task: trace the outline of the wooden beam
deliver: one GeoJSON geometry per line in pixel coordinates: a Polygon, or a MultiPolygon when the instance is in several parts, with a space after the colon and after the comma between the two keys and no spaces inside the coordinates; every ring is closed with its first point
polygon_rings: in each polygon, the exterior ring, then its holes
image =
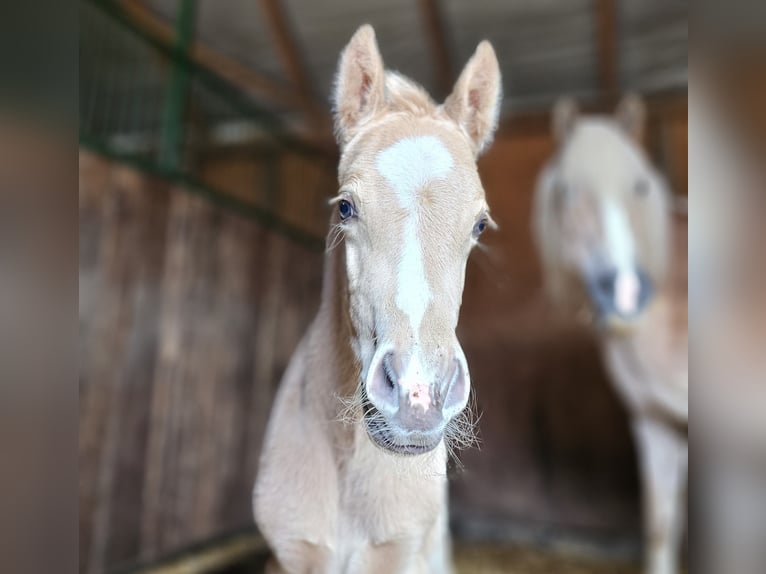
{"type": "Polygon", "coordinates": [[[455,80],[444,21],[439,0],[420,0],[419,4],[431,55],[435,67],[436,85],[441,97],[446,97],[450,92],[455,80]]]}
{"type": "Polygon", "coordinates": [[[309,130],[306,136],[309,140],[320,143],[327,139],[327,135],[332,133],[332,125],[327,110],[318,110],[315,104],[315,94],[304,58],[290,24],[281,0],[259,0],[266,21],[269,27],[283,66],[291,84],[294,88],[305,112],[309,125],[309,130]]]}
{"type": "Polygon", "coordinates": [[[617,0],[594,0],[594,12],[596,36],[596,47],[599,83],[601,92],[606,101],[614,103],[619,96],[620,87],[619,82],[619,48],[617,28],[618,23],[617,0]]]}
{"type": "Polygon", "coordinates": [[[269,27],[284,69],[291,83],[303,99],[309,99],[313,97],[313,92],[308,71],[282,4],[281,0],[260,0],[261,8],[269,27]]]}
{"type": "MultiPolygon", "coordinates": [[[[212,70],[226,80],[246,92],[268,102],[292,109],[305,111],[310,107],[312,113],[326,113],[326,109],[315,101],[308,105],[306,101],[290,86],[278,82],[257,72],[246,66],[227,57],[199,42],[195,42],[190,49],[190,58],[197,63],[212,70]]],[[[120,0],[120,5],[125,14],[143,29],[156,38],[171,46],[174,39],[174,29],[143,3],[132,0],[120,0]]]]}
{"type": "Polygon", "coordinates": [[[285,71],[303,107],[308,124],[308,130],[304,135],[307,139],[324,147],[334,146],[332,135],[333,131],[331,118],[326,108],[320,109],[316,106],[315,92],[306,63],[281,0],[260,0],[261,7],[271,32],[285,71]]]}

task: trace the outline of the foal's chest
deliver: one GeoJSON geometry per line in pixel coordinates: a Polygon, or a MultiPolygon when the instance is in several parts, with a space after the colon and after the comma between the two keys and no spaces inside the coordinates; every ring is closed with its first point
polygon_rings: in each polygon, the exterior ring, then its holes
{"type": "Polygon", "coordinates": [[[362,439],[367,443],[356,449],[355,456],[349,460],[341,481],[339,517],[340,529],[362,536],[372,544],[384,544],[391,541],[423,538],[447,507],[446,453],[442,444],[433,452],[415,457],[407,457],[390,454],[374,446],[365,435],[362,439]]]}

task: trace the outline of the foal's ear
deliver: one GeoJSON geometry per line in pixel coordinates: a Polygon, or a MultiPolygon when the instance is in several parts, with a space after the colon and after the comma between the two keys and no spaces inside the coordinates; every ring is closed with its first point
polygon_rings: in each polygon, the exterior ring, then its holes
{"type": "Polygon", "coordinates": [[[369,25],[363,25],[358,29],[341,54],[337,70],[334,98],[335,128],[338,144],[342,147],[353,137],[358,127],[376,111],[384,105],[385,95],[385,72],[383,62],[377,44],[374,29],[369,25]]]}
{"type": "Polygon", "coordinates": [[[615,115],[618,122],[624,131],[640,143],[643,139],[646,120],[646,107],[641,97],[635,94],[626,94],[618,105],[615,115]]]}
{"type": "Polygon", "coordinates": [[[488,145],[491,141],[497,126],[501,103],[502,90],[500,69],[494,50],[489,42],[485,40],[479,44],[474,54],[464,68],[451,93],[445,101],[443,107],[448,116],[464,129],[471,141],[474,153],[477,157],[488,145]]]}
{"type": "Polygon", "coordinates": [[[552,129],[555,139],[560,143],[564,141],[571,132],[580,114],[578,104],[573,98],[565,96],[559,99],[554,105],[552,113],[552,129]]]}

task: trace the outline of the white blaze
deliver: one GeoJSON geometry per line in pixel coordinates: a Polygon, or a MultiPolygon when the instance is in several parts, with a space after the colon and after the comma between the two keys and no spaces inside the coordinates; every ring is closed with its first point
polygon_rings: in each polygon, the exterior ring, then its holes
{"type": "Polygon", "coordinates": [[[417,345],[421,323],[431,298],[431,294],[425,272],[422,246],[418,234],[420,215],[420,205],[419,194],[431,181],[446,178],[453,169],[453,159],[443,142],[433,136],[421,136],[402,139],[379,153],[376,163],[379,173],[384,177],[395,193],[400,207],[407,212],[402,241],[402,252],[397,271],[396,305],[409,319],[412,336],[416,342],[411,357],[399,382],[401,392],[407,395],[412,406],[419,405],[426,411],[431,403],[429,384],[423,382],[427,380],[427,373],[423,372],[417,345]]]}
{"type": "Polygon", "coordinates": [[[402,240],[403,251],[399,264],[397,282],[396,304],[409,318],[413,337],[417,340],[420,326],[431,296],[425,272],[422,248],[418,235],[419,221],[419,192],[435,179],[443,179],[452,171],[453,159],[446,147],[439,139],[433,136],[422,136],[402,139],[379,153],[376,164],[379,172],[387,181],[395,192],[400,206],[408,213],[402,240]]]}

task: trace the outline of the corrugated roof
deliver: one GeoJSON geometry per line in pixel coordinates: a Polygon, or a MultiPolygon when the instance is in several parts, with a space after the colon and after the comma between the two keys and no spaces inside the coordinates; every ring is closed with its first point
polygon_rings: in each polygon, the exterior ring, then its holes
{"type": "Polygon", "coordinates": [[[456,56],[460,66],[469,58],[480,39],[490,39],[497,52],[503,74],[504,94],[511,107],[535,107],[564,93],[591,94],[597,89],[597,65],[592,0],[476,0],[469,2],[457,0],[445,0],[448,29],[456,47],[456,56]]]}
{"type": "Polygon", "coordinates": [[[434,75],[417,3],[410,0],[368,0],[355,2],[348,0],[284,0],[299,39],[304,49],[304,53],[320,94],[328,101],[340,52],[358,27],[366,22],[374,26],[384,60],[388,68],[397,70],[416,79],[428,89],[434,89],[434,75]]]}
{"type": "MultiPolygon", "coordinates": [[[[563,93],[592,97],[599,92],[597,34],[593,0],[440,0],[440,5],[452,70],[457,73],[473,52],[478,42],[485,38],[491,40],[497,51],[503,73],[507,108],[519,109],[542,108],[563,93]]],[[[386,65],[417,80],[433,93],[438,85],[420,2],[409,0],[283,0],[283,7],[319,100],[328,103],[339,52],[359,25],[369,23],[375,27],[386,65]]],[[[617,38],[620,88],[651,92],[685,87],[687,79],[688,0],[618,0],[617,38]]],[[[199,0],[197,35],[200,40],[221,53],[257,71],[287,84],[288,78],[260,3],[256,0],[199,0]]],[[[173,20],[179,0],[145,0],[151,8],[168,20],[173,20]]]]}
{"type": "Polygon", "coordinates": [[[688,2],[684,0],[621,0],[619,4],[620,12],[619,24],[621,81],[624,87],[642,92],[654,91],[687,85],[688,77],[688,2]]]}

